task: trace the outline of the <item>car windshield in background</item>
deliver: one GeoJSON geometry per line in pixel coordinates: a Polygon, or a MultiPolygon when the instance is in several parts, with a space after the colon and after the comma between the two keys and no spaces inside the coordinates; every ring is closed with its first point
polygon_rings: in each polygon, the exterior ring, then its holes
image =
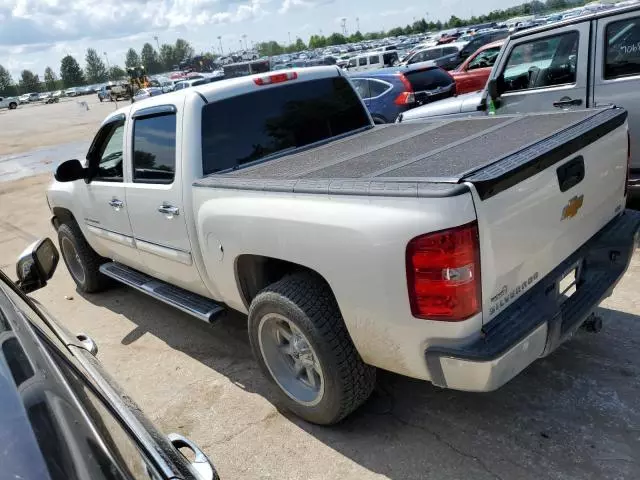
{"type": "Polygon", "coordinates": [[[417,92],[428,91],[436,89],[439,87],[447,87],[453,83],[453,79],[446,72],[439,68],[430,68],[432,69],[427,69],[404,72],[404,75],[410,83],[414,91],[417,92]]]}
{"type": "Polygon", "coordinates": [[[278,153],[301,147],[369,126],[370,121],[360,100],[344,77],[335,77],[297,83],[287,83],[285,88],[277,87],[269,88],[215,102],[204,107],[202,115],[202,139],[203,171],[205,175],[235,167],[278,153]],[[241,115],[237,112],[253,112],[250,116],[241,115]]]}

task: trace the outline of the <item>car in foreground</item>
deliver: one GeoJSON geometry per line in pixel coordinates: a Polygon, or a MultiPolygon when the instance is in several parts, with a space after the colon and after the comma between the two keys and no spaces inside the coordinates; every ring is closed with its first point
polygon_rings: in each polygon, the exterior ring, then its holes
{"type": "Polygon", "coordinates": [[[13,282],[0,270],[0,418],[1,464],[4,478],[39,479],[98,479],[213,480],[219,478],[207,456],[192,442],[179,434],[162,435],[104,370],[96,358],[98,347],[87,334],[72,335],[34,299],[26,295],[45,286],[55,271],[59,257],[56,247],[49,238],[35,242],[22,253],[16,265],[17,283],[13,282]],[[188,460],[179,449],[190,449],[193,461],[188,460]]]}
{"type": "Polygon", "coordinates": [[[373,119],[375,124],[394,123],[399,114],[419,106],[453,96],[456,92],[455,80],[444,70],[427,62],[427,64],[417,64],[406,67],[389,68],[352,74],[351,80],[356,90],[365,103],[373,119]]]}
{"type": "Polygon", "coordinates": [[[456,83],[456,90],[458,94],[462,94],[474,92],[484,89],[491,72],[492,68],[498,58],[502,45],[506,42],[503,40],[499,40],[482,47],[469,57],[458,67],[450,72],[456,83]]]}
{"type": "Polygon", "coordinates": [[[20,102],[19,98],[15,97],[0,97],[0,109],[3,108],[8,108],[9,110],[13,110],[17,108],[20,102]]]}
{"type": "Polygon", "coordinates": [[[100,292],[113,279],[206,322],[215,322],[228,308],[247,314],[249,342],[260,369],[274,385],[282,405],[306,420],[320,424],[335,424],[359,407],[374,390],[376,367],[458,390],[485,392],[499,388],[536,360],[551,353],[585,324],[597,324],[590,314],[609,295],[629,264],[640,224],[640,213],[624,210],[629,154],[627,112],[616,108],[423,123],[376,125],[347,77],[337,66],[263,73],[195,87],[127,106],[110,113],[100,126],[84,162],[72,159],[59,165],[46,195],[66,265],[80,292],[100,292]]]}

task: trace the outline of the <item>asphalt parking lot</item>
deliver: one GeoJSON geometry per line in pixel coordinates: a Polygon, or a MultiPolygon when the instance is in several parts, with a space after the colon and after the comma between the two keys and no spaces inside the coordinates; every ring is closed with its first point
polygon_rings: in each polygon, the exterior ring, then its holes
{"type": "MultiPolygon", "coordinates": [[[[126,287],[119,287],[99,295],[80,295],[62,262],[48,287],[34,294],[70,331],[88,333],[99,343],[99,359],[163,432],[180,432],[198,443],[214,462],[223,479],[437,479],[640,479],[640,297],[640,255],[636,255],[622,283],[598,311],[606,325],[600,334],[581,333],[550,356],[537,362],[501,390],[484,395],[444,390],[386,372],[379,372],[375,394],[360,410],[336,427],[312,426],[279,409],[277,398],[251,356],[244,317],[229,313],[214,325],[207,325],[126,287]]],[[[49,178],[48,174],[0,183],[0,268],[15,278],[14,259],[27,244],[43,235],[55,238],[44,194],[49,178]]],[[[66,102],[51,106],[31,107],[7,113],[24,115],[22,122],[8,129],[29,139],[33,128],[65,128],[64,122],[77,122],[64,141],[79,141],[80,132],[93,132],[111,105],[101,105],[76,115],[77,104],[66,102]],[[59,108],[41,123],[36,113],[49,107],[59,108]]],[[[7,115],[0,116],[0,146],[14,142],[5,129],[7,115]]]]}

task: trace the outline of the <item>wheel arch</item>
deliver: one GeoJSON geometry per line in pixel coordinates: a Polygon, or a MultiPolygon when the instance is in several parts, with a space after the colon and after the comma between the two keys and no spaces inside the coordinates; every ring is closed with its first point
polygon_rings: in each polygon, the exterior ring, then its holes
{"type": "Polygon", "coordinates": [[[53,207],[52,209],[53,217],[52,222],[56,231],[59,226],[63,223],[73,222],[78,223],[73,214],[70,210],[64,207],[53,207]]]}
{"type": "Polygon", "coordinates": [[[278,281],[287,275],[294,273],[306,272],[315,276],[325,283],[335,296],[329,283],[324,276],[312,268],[297,263],[268,256],[248,254],[242,254],[235,259],[235,274],[237,287],[243,303],[248,310],[252,300],[263,289],[269,285],[278,281]]]}

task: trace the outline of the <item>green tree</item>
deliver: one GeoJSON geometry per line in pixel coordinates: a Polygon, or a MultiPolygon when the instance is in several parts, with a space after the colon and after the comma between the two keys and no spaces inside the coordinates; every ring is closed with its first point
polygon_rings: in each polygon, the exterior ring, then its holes
{"type": "Polygon", "coordinates": [[[132,48],[131,48],[127,51],[125,59],[125,67],[128,68],[136,68],[140,66],[141,65],[141,61],[140,57],[136,51],[132,48]]]}
{"type": "Polygon", "coordinates": [[[184,39],[178,38],[176,41],[174,48],[174,61],[179,64],[181,62],[190,59],[194,56],[194,50],[190,44],[184,39]]]}
{"type": "Polygon", "coordinates": [[[96,50],[92,48],[88,48],[85,58],[86,64],[85,73],[86,71],[86,78],[89,83],[99,83],[104,82],[108,79],[108,74],[106,66],[99,56],[96,50]]]}
{"type": "Polygon", "coordinates": [[[359,42],[365,39],[364,38],[363,34],[359,31],[357,31],[348,38],[349,42],[359,42]]]}
{"type": "Polygon", "coordinates": [[[29,92],[39,92],[41,88],[39,76],[35,74],[29,70],[22,70],[21,75],[20,86],[22,91],[29,92]]]}
{"type": "Polygon", "coordinates": [[[108,76],[110,81],[115,81],[127,76],[127,75],[126,71],[119,66],[117,65],[113,65],[109,70],[108,76]]]}
{"type": "Polygon", "coordinates": [[[389,36],[396,37],[402,35],[404,35],[404,29],[401,27],[396,27],[394,28],[393,28],[387,32],[389,36]]]}
{"type": "Polygon", "coordinates": [[[327,39],[327,44],[330,45],[341,45],[347,43],[347,40],[345,36],[339,33],[332,33],[327,39]]]}
{"type": "Polygon", "coordinates": [[[325,37],[320,35],[312,35],[310,38],[309,43],[309,47],[313,49],[314,48],[323,48],[327,46],[327,41],[325,37]]]}
{"type": "Polygon", "coordinates": [[[57,77],[55,73],[52,69],[51,67],[47,66],[44,73],[44,81],[46,85],[47,90],[51,91],[56,89],[57,83],[57,77]]]}
{"type": "Polygon", "coordinates": [[[61,60],[60,75],[65,88],[73,87],[81,85],[85,83],[83,72],[75,58],[69,55],[67,55],[61,60]]]}
{"type": "Polygon", "coordinates": [[[11,75],[7,69],[0,65],[0,93],[5,94],[14,94],[15,90],[14,83],[11,75]]]}
{"type": "Polygon", "coordinates": [[[145,43],[141,51],[141,62],[145,69],[148,74],[156,74],[162,71],[158,54],[155,50],[150,43],[145,43]]]}
{"type": "Polygon", "coordinates": [[[272,56],[279,55],[284,53],[284,48],[278,43],[274,41],[264,42],[258,43],[256,47],[260,56],[272,56]]]}

